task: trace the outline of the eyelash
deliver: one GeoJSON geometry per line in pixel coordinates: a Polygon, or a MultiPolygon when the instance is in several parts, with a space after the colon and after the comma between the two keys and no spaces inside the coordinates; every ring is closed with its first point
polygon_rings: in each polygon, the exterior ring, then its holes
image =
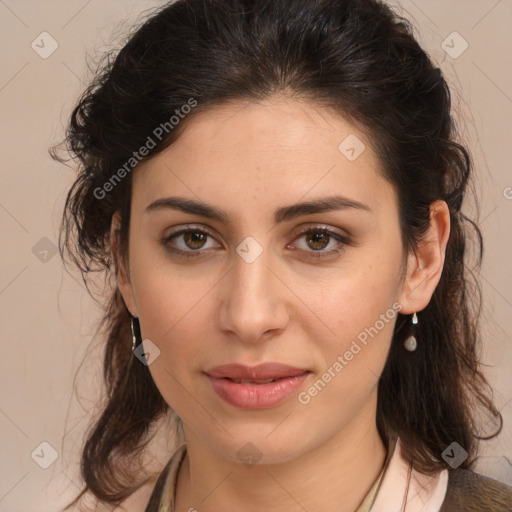
{"type": "MultiPolygon", "coordinates": [[[[345,246],[350,245],[350,241],[349,237],[340,234],[331,230],[324,226],[320,227],[309,226],[298,233],[294,240],[299,238],[304,235],[310,233],[323,233],[335,239],[340,245],[340,247],[326,251],[322,250],[315,251],[313,250],[304,252],[309,253],[309,256],[315,258],[323,258],[328,257],[343,250],[345,246]]],[[[202,228],[187,227],[162,238],[161,242],[167,250],[180,256],[187,258],[197,258],[203,255],[200,253],[208,252],[200,249],[184,251],[170,246],[169,242],[173,239],[183,234],[191,232],[196,233],[200,233],[214,238],[213,234],[206,229],[202,228]]]]}

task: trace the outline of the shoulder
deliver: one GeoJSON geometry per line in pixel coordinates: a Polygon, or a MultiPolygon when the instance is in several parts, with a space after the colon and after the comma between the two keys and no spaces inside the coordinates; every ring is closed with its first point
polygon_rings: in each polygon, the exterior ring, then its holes
{"type": "Polygon", "coordinates": [[[449,477],[447,490],[444,502],[439,512],[512,512],[512,487],[489,477],[466,469],[459,468],[454,470],[449,470],[449,477]]]}

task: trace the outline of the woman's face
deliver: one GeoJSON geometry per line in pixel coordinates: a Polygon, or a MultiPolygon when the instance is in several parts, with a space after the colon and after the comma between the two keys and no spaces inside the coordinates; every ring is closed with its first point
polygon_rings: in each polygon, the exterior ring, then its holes
{"type": "Polygon", "coordinates": [[[363,133],[342,118],[294,100],[275,98],[262,104],[228,104],[198,114],[175,144],[134,170],[129,241],[128,279],[120,279],[121,291],[132,314],[139,317],[143,339],[149,339],[160,352],[148,368],[163,397],[182,419],[185,431],[234,462],[248,450],[264,462],[288,461],[342,433],[349,435],[375,427],[377,385],[389,349],[398,309],[404,305],[403,252],[400,234],[397,197],[391,185],[380,176],[378,160],[363,133]],[[289,365],[305,375],[286,379],[279,384],[239,384],[209,377],[215,367],[236,363],[250,367],[271,362],[289,365]],[[170,197],[190,207],[199,202],[194,212],[172,207],[170,197]],[[331,207],[310,206],[322,201],[331,202],[331,207]],[[219,219],[205,213],[223,212],[219,219]]]}

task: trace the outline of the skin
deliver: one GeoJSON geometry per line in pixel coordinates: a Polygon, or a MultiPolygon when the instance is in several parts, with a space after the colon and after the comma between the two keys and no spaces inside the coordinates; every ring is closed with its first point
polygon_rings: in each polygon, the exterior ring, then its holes
{"type": "MultiPolygon", "coordinates": [[[[174,144],[134,170],[128,257],[118,268],[118,284],[128,308],[140,321],[143,340],[148,338],[160,349],[160,356],[148,367],[161,394],[182,420],[188,452],[178,475],[175,512],[184,512],[193,507],[200,512],[227,511],[321,511],[354,512],[383,468],[387,451],[376,428],[377,385],[389,350],[396,317],[384,326],[323,390],[305,406],[295,396],[269,409],[242,410],[225,403],[213,390],[203,371],[218,365],[237,362],[250,366],[273,360],[313,371],[299,391],[306,390],[347,350],[360,332],[372,325],[397,302],[403,315],[421,311],[429,302],[441,275],[449,232],[449,210],[444,200],[432,203],[430,231],[415,252],[408,253],[406,270],[402,265],[404,255],[400,235],[397,198],[394,188],[380,175],[380,163],[363,132],[342,117],[296,100],[276,96],[259,103],[228,103],[197,114],[174,144]],[[331,195],[338,193],[370,206],[372,212],[350,208],[301,216],[275,225],[271,214],[276,208],[331,195]],[[199,200],[223,209],[230,215],[230,224],[167,208],[146,213],[145,208],[155,200],[170,196],[199,200]],[[181,235],[166,244],[191,252],[203,251],[201,257],[188,259],[169,252],[160,240],[167,234],[189,226],[208,229],[214,234],[198,241],[181,235]],[[348,245],[341,245],[331,236],[316,242],[307,235],[298,235],[300,228],[320,226],[351,237],[348,245]],[[355,161],[349,161],[338,149],[339,143],[354,133],[367,147],[355,161]],[[259,258],[248,264],[235,250],[250,235],[264,249],[259,258]],[[258,463],[248,468],[236,454],[249,441],[262,453],[258,463]],[[338,248],[338,252],[322,259],[313,255],[338,248]]],[[[116,251],[119,216],[113,216],[111,239],[116,251]]]]}

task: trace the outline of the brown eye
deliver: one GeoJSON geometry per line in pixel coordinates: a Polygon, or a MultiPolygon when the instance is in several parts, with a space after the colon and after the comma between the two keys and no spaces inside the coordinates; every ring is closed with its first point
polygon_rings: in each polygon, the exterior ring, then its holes
{"type": "MultiPolygon", "coordinates": [[[[315,258],[329,257],[340,253],[346,245],[350,245],[350,238],[325,227],[312,228],[310,227],[301,232],[294,240],[304,239],[303,247],[298,247],[302,253],[315,258]]],[[[194,228],[189,227],[173,233],[165,237],[161,241],[162,245],[170,252],[185,257],[195,258],[207,254],[212,247],[208,247],[208,239],[214,240],[213,235],[208,231],[204,229],[194,228]]]]}
{"type": "Polygon", "coordinates": [[[208,235],[203,232],[197,231],[188,231],[183,233],[183,239],[186,245],[191,249],[201,249],[204,245],[208,236],[208,235]]]}
{"type": "Polygon", "coordinates": [[[316,250],[320,250],[324,249],[328,244],[330,240],[330,235],[323,232],[317,231],[311,231],[312,234],[307,238],[307,244],[313,244],[311,247],[316,250]]]}
{"type": "Polygon", "coordinates": [[[304,229],[297,237],[296,240],[304,239],[303,247],[299,247],[300,250],[310,256],[317,258],[327,257],[339,253],[345,246],[350,245],[350,241],[349,237],[333,231],[325,227],[311,228],[304,229]],[[330,249],[325,249],[330,246],[330,249]]]}
{"type": "Polygon", "coordinates": [[[200,256],[212,247],[207,247],[209,239],[214,240],[213,235],[204,229],[190,228],[183,229],[164,237],[161,241],[162,245],[169,251],[187,257],[195,257],[200,256]]]}

